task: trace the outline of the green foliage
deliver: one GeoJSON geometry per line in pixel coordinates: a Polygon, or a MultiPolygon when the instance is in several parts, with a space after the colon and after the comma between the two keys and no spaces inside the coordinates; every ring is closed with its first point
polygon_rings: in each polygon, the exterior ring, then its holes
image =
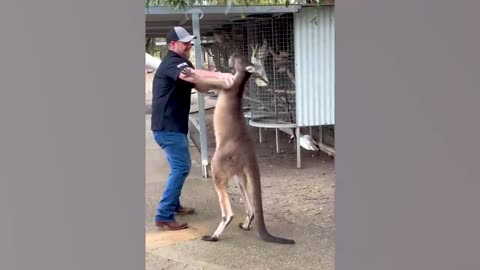
{"type": "Polygon", "coordinates": [[[151,55],[157,57],[162,58],[166,55],[167,51],[168,51],[166,46],[160,45],[155,45],[156,39],[152,37],[147,37],[145,40],[145,51],[151,55]]]}

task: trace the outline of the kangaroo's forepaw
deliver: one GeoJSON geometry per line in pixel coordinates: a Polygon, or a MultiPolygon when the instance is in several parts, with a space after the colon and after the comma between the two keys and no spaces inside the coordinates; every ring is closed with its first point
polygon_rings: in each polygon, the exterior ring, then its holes
{"type": "Polygon", "coordinates": [[[239,223],[239,227],[243,230],[248,231],[250,230],[250,227],[244,227],[246,226],[242,223],[239,223]]]}
{"type": "Polygon", "coordinates": [[[205,241],[214,242],[218,241],[218,237],[210,236],[211,235],[206,235],[202,237],[202,240],[205,241]]]}

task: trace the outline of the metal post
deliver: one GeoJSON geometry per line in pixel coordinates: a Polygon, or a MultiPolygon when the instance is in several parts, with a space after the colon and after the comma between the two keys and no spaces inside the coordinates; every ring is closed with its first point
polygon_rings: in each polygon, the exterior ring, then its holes
{"type": "Polygon", "coordinates": [[[300,128],[298,127],[296,127],[296,143],[297,161],[297,168],[299,169],[303,168],[301,166],[301,154],[300,137],[300,128]]]}
{"type": "Polygon", "coordinates": [[[277,128],[275,128],[276,144],[276,153],[278,154],[280,152],[279,145],[279,132],[277,128]]]}
{"type": "Polygon", "coordinates": [[[319,131],[318,144],[323,144],[323,127],[321,124],[319,127],[319,131]]]}
{"type": "MultiPolygon", "coordinates": [[[[198,93],[198,103],[199,123],[200,131],[199,129],[200,137],[200,147],[201,157],[202,175],[204,178],[208,178],[208,170],[209,162],[208,158],[207,139],[206,121],[205,112],[204,94],[199,92],[198,93]]],[[[200,30],[199,13],[195,12],[196,13],[192,13],[192,19],[193,35],[197,36],[194,42],[195,60],[195,65],[197,69],[202,69],[202,60],[201,53],[202,55],[201,45],[200,30]]]]}

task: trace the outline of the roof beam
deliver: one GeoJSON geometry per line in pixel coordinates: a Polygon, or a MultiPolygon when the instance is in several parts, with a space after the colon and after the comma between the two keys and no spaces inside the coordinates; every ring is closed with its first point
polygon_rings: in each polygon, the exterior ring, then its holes
{"type": "Polygon", "coordinates": [[[303,5],[289,5],[288,7],[282,6],[232,6],[226,13],[227,7],[225,6],[197,6],[189,8],[184,10],[161,6],[153,7],[147,7],[145,10],[145,14],[159,15],[178,14],[191,14],[195,13],[204,14],[253,14],[278,13],[293,13],[297,12],[303,5]]]}
{"type": "MultiPolygon", "coordinates": [[[[219,25],[217,26],[226,25],[235,25],[235,23],[230,22],[227,17],[226,19],[222,20],[206,19],[201,21],[203,26],[204,25],[219,25]]],[[[172,25],[176,25],[180,22],[178,21],[146,21],[146,26],[150,27],[163,26],[167,26],[171,27],[172,25]]],[[[192,27],[191,24],[185,24],[189,21],[188,20],[184,22],[186,28],[187,27],[192,27]]]]}

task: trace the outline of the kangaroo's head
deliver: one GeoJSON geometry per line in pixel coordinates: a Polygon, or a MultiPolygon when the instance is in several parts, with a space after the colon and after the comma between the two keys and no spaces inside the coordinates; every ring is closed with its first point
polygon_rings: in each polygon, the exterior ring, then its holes
{"type": "Polygon", "coordinates": [[[244,55],[237,53],[233,53],[229,59],[230,66],[234,68],[236,78],[232,87],[240,93],[238,94],[243,94],[246,82],[247,82],[251,75],[255,70],[254,66],[250,63],[244,55]]]}

